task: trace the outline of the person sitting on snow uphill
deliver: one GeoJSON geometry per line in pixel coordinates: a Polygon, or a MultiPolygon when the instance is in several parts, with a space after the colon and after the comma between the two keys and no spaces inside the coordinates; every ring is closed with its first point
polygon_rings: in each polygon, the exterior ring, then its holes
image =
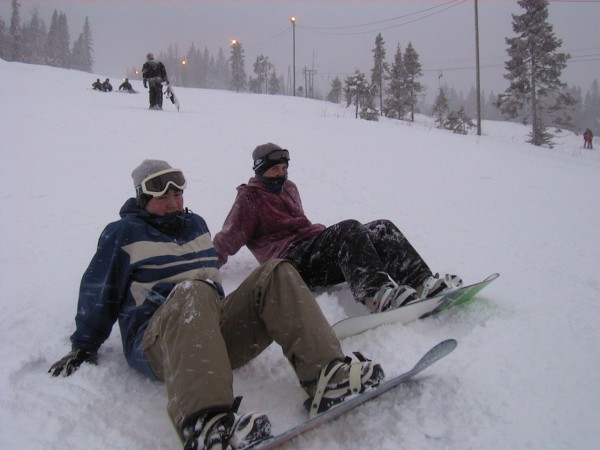
{"type": "Polygon", "coordinates": [[[237,188],[237,196],[220,232],[215,235],[214,244],[221,266],[226,263],[229,256],[237,253],[242,246],[246,245],[260,263],[273,258],[283,258],[292,262],[304,280],[311,289],[347,282],[356,301],[364,303],[373,313],[395,308],[418,299],[436,295],[446,290],[461,287],[462,281],[457,275],[434,276],[429,267],[397,227],[389,220],[379,220],[365,224],[352,220],[346,220],[328,227],[320,224],[314,224],[305,216],[297,186],[287,178],[290,155],[289,151],[273,143],[256,146],[252,154],[255,176],[237,188]]]}
{"type": "Polygon", "coordinates": [[[99,239],[97,250],[81,281],[71,352],[51,366],[49,371],[53,376],[70,375],[84,362],[97,364],[99,348],[108,337],[115,322],[119,321],[125,357],[129,365],[149,378],[164,381],[168,398],[167,411],[187,449],[245,448],[271,437],[270,422],[266,415],[258,413],[237,414],[240,397],[234,399],[232,370],[252,360],[274,341],[280,345],[309,397],[306,404],[312,416],[344,400],[350,393],[350,386],[356,386],[362,391],[378,385],[384,376],[381,366],[363,358],[354,363],[343,355],[339,342],[311,293],[291,263],[281,260],[271,260],[258,267],[230,295],[224,296],[216,253],[205,220],[184,208],[183,192],[187,185],[183,173],[162,160],[146,160],[132,172],[137,197],[126,201],[120,212],[121,219],[106,226],[99,239]]]}

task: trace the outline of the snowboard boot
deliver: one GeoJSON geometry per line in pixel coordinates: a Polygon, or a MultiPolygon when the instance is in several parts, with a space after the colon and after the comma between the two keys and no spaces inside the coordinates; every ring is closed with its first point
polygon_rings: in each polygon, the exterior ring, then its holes
{"type": "Polygon", "coordinates": [[[419,300],[435,296],[448,291],[452,291],[462,287],[463,283],[462,278],[456,275],[448,274],[441,278],[436,272],[435,276],[429,276],[417,290],[419,300]]]}
{"type": "Polygon", "coordinates": [[[249,413],[242,415],[236,414],[242,397],[237,397],[231,410],[226,412],[201,412],[192,416],[183,423],[182,432],[185,441],[183,450],[215,450],[219,449],[242,450],[253,446],[272,437],[270,421],[266,415],[255,413],[249,413]]]}
{"type": "Polygon", "coordinates": [[[395,283],[391,283],[381,288],[374,296],[369,298],[365,301],[365,305],[369,308],[372,313],[376,313],[397,308],[418,299],[417,292],[411,287],[407,285],[398,285],[395,283]]]}
{"type": "Polygon", "coordinates": [[[359,352],[354,353],[358,361],[353,363],[351,357],[346,357],[344,361],[334,360],[322,369],[317,380],[303,385],[310,398],[305,401],[304,405],[309,412],[311,418],[342,402],[350,396],[359,394],[379,385],[384,378],[384,372],[380,365],[366,359],[359,352]]]}

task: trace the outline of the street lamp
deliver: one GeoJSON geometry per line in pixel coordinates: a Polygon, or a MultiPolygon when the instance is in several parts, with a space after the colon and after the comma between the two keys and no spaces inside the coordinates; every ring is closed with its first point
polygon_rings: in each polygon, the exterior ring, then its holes
{"type": "Polygon", "coordinates": [[[231,72],[232,79],[231,84],[236,87],[236,92],[239,92],[240,87],[243,87],[245,83],[243,79],[245,75],[242,76],[243,72],[243,66],[241,50],[241,42],[237,39],[232,39],[230,42],[230,46],[232,49],[231,59],[231,63],[232,73],[231,72]]]}
{"type": "Polygon", "coordinates": [[[296,65],[295,44],[295,31],[296,17],[293,16],[289,19],[292,24],[293,30],[293,71],[292,69],[293,75],[293,96],[296,96],[296,65]]]}
{"type": "Polygon", "coordinates": [[[476,52],[476,82],[477,122],[477,135],[481,136],[482,131],[481,124],[481,95],[480,78],[480,74],[479,33],[478,8],[478,1],[476,0],[474,1],[475,11],[475,30],[476,52]]]}

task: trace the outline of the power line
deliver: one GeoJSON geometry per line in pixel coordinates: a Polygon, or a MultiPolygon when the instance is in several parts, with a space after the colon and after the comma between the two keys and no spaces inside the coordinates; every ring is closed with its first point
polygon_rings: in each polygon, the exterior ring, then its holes
{"type": "Polygon", "coordinates": [[[432,10],[454,3],[461,3],[467,0],[453,0],[446,3],[438,5],[415,12],[387,19],[372,22],[361,24],[344,26],[326,27],[303,27],[304,29],[315,30],[332,30],[341,29],[356,28],[384,23],[412,16],[421,14],[428,11],[432,10]]]}
{"type": "MultiPolygon", "coordinates": [[[[457,1],[453,1],[442,5],[438,5],[438,7],[446,5],[450,5],[442,9],[412,20],[409,20],[402,23],[380,28],[362,31],[350,32],[320,31],[323,30],[334,30],[340,27],[323,28],[307,27],[298,25],[298,28],[301,28],[305,30],[320,34],[345,36],[352,35],[369,34],[389,30],[420,21],[446,11],[467,1],[468,0],[459,0],[457,1]]],[[[399,18],[408,17],[408,15],[376,22],[373,24],[381,23],[393,20],[397,20],[399,18]]],[[[341,27],[346,28],[367,26],[369,24],[365,24],[361,25],[357,25],[349,27],[341,27]]],[[[432,9],[433,8],[429,8],[410,15],[418,14],[432,9]]]]}

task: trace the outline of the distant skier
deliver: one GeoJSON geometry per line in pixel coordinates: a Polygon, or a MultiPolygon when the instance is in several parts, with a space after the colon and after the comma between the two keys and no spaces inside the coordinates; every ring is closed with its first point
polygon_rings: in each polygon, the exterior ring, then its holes
{"type": "Polygon", "coordinates": [[[168,83],[168,79],[165,66],[161,61],[155,61],[152,53],[147,53],[147,60],[142,67],[143,81],[144,88],[149,88],[149,102],[150,104],[149,109],[162,110],[163,97],[162,84],[164,82],[168,83]]]}
{"type": "Polygon", "coordinates": [[[103,82],[102,87],[104,92],[111,92],[113,89],[109,79],[107,77],[106,80],[103,82]]]}
{"type": "Polygon", "coordinates": [[[99,77],[92,85],[93,89],[96,90],[100,91],[104,91],[102,81],[101,83],[99,77]]]}
{"type": "Polygon", "coordinates": [[[118,89],[119,91],[124,90],[130,92],[134,92],[133,88],[131,84],[128,79],[129,78],[125,78],[124,82],[120,85],[118,89]]]}
{"type": "Polygon", "coordinates": [[[584,148],[593,149],[592,142],[593,138],[593,134],[591,130],[588,127],[583,134],[584,140],[584,148]]]}

